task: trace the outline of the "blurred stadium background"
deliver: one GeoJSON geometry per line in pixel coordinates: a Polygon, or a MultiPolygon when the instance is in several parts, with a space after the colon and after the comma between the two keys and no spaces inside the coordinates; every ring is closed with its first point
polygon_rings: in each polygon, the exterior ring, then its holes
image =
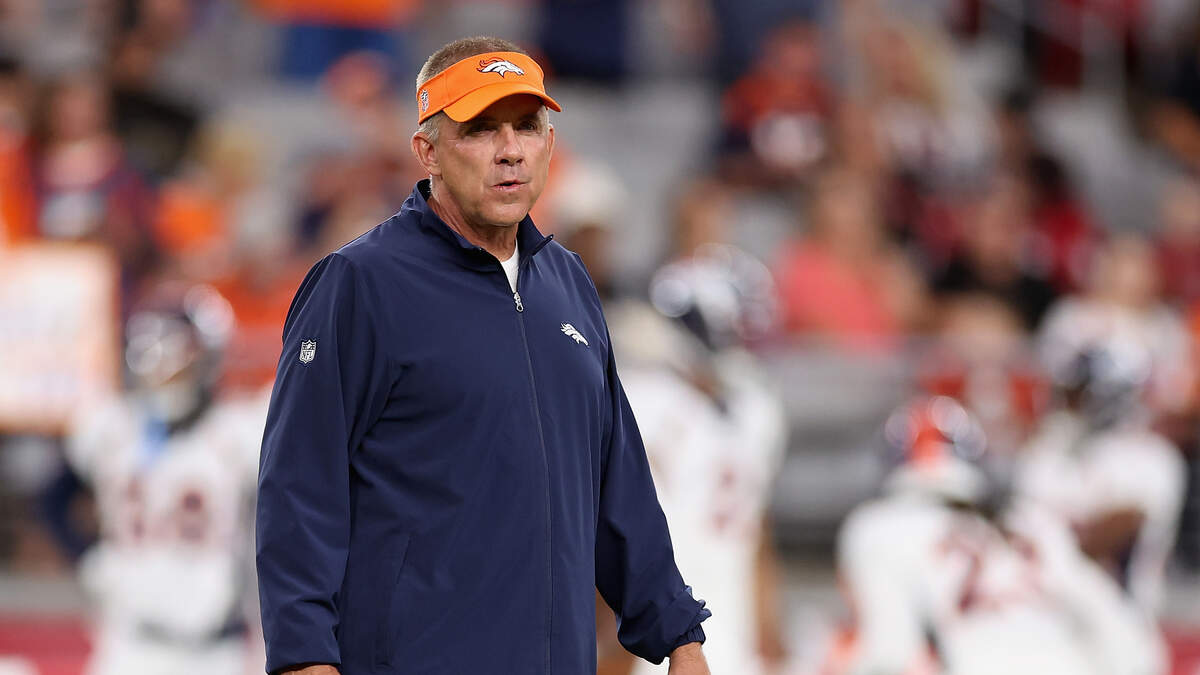
{"type": "Polygon", "coordinates": [[[95,505],[63,459],[62,436],[75,409],[126,384],[123,328],[132,306],[158,284],[181,279],[212,284],[230,301],[238,323],[225,354],[222,391],[257,391],[270,384],[289,300],[309,264],[395,212],[418,176],[410,155],[412,81],[424,55],[457,36],[491,33],[518,41],[545,63],[551,93],[564,105],[550,184],[533,217],[582,255],[608,298],[640,296],[655,268],[708,242],[732,243],[763,260],[775,274],[783,323],[754,346],[777,381],[790,421],[789,451],[769,495],[774,538],[785,560],[787,640],[798,651],[845,612],[833,581],[833,540],[843,516],[880,486],[880,425],[911,392],[936,380],[992,417],[994,446],[1015,448],[1045,402],[1033,344],[1058,302],[1107,302],[1140,317],[1156,360],[1155,425],[1180,445],[1189,466],[1189,489],[1171,565],[1165,616],[1179,674],[1200,669],[1200,395],[1196,359],[1200,335],[1200,4],[1193,0],[23,0],[0,0],[0,674],[75,675],[87,660],[87,610],[73,567],[95,532],[95,505]],[[995,355],[1003,367],[976,382],[966,356],[995,355]]]}

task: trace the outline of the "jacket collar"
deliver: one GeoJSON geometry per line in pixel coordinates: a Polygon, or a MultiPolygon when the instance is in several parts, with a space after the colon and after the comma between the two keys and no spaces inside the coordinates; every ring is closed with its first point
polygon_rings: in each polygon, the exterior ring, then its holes
{"type": "MultiPolygon", "coordinates": [[[[422,179],[416,183],[412,193],[403,206],[402,210],[412,210],[417,214],[420,228],[434,235],[445,243],[447,248],[462,265],[480,271],[497,271],[496,258],[481,247],[471,243],[441,220],[429,205],[428,200],[431,188],[429,179],[422,179]]],[[[536,228],[528,214],[518,225],[517,233],[520,261],[522,265],[545,246],[553,239],[553,235],[545,236],[536,228]]]]}

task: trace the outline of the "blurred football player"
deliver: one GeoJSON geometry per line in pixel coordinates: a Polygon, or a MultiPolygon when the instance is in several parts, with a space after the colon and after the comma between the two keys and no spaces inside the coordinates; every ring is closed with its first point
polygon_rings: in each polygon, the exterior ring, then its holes
{"type": "Polygon", "coordinates": [[[1057,410],[1046,417],[1020,457],[1016,488],[1023,494],[1057,513],[1071,524],[1082,551],[1106,568],[1143,610],[1153,613],[1159,609],[1166,563],[1173,547],[1185,491],[1186,467],[1178,450],[1164,437],[1150,429],[1146,398],[1152,370],[1152,356],[1137,342],[1109,339],[1091,346],[1082,346],[1069,357],[1048,362],[1057,400],[1057,410]]]}
{"type": "Polygon", "coordinates": [[[1046,365],[1052,371],[1066,369],[1077,354],[1093,345],[1112,340],[1134,345],[1149,355],[1149,371],[1143,392],[1148,412],[1155,417],[1176,415],[1193,405],[1197,375],[1190,338],[1182,318],[1162,297],[1161,269],[1152,246],[1144,237],[1127,233],[1114,236],[1096,251],[1092,259],[1087,292],[1062,298],[1048,311],[1039,334],[1039,350],[1046,365]]]}
{"type": "Polygon", "coordinates": [[[897,465],[887,478],[883,497],[854,509],[839,534],[838,574],[854,610],[855,630],[851,646],[839,644],[844,675],[906,675],[941,672],[950,675],[1149,675],[1163,672],[1162,649],[1149,625],[1123,599],[1113,582],[1078,550],[1066,526],[1048,514],[1018,503],[998,513],[998,489],[986,466],[985,437],[978,423],[956,400],[941,396],[921,399],[900,409],[888,421],[884,433],[897,465]]]}
{"type": "MultiPolygon", "coordinates": [[[[621,377],[644,440],[658,494],[671,530],[677,564],[691,582],[704,589],[706,603],[720,609],[710,618],[705,652],[712,672],[745,675],[772,672],[784,659],[778,612],[777,561],[769,538],[766,517],[769,488],[783,457],[786,429],[783,407],[754,358],[743,346],[770,327],[774,317],[774,291],[767,268],[747,254],[728,246],[711,244],[657,271],[651,283],[652,307],[640,304],[614,308],[614,337],[621,357],[621,377]]],[[[666,668],[639,661],[634,673],[665,672],[666,668]]]]}
{"type": "Polygon", "coordinates": [[[127,326],[126,364],[133,388],[128,395],[107,402],[80,416],[68,441],[68,458],[76,472],[92,486],[97,505],[101,539],[80,561],[81,581],[96,603],[94,648],[87,675],[237,675],[263,669],[263,656],[253,654],[247,598],[253,598],[249,524],[265,410],[265,401],[216,401],[214,389],[222,350],[232,329],[232,314],[227,301],[207,286],[165,285],[158,288],[132,314],[127,326]]]}

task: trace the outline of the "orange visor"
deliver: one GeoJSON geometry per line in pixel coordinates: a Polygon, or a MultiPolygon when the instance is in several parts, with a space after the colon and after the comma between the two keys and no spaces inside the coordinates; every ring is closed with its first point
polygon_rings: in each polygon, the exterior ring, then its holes
{"type": "Polygon", "coordinates": [[[547,107],[555,111],[561,111],[561,107],[545,92],[542,70],[533,59],[526,55],[514,52],[491,52],[470,57],[454,64],[432,78],[417,90],[418,124],[441,110],[455,122],[464,122],[476,116],[493,103],[504,97],[516,94],[530,94],[541,98],[547,107]]]}

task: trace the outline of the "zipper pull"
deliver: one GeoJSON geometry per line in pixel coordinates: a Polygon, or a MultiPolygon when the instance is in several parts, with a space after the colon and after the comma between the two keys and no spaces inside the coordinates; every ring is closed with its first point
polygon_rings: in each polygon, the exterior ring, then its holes
{"type": "Polygon", "coordinates": [[[523,312],[523,304],[519,292],[514,292],[513,296],[515,304],[515,307],[518,312],[523,312]]]}

